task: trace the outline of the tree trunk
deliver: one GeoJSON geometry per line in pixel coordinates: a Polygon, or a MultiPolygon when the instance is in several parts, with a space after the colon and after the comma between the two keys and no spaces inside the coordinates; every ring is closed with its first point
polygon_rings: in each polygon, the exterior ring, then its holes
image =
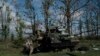
{"type": "Polygon", "coordinates": [[[67,7],[66,13],[67,19],[67,31],[69,34],[70,35],[71,31],[70,33],[70,28],[71,28],[70,24],[71,20],[70,22],[71,18],[70,7],[70,0],[66,0],[67,5],[66,3],[67,7]]]}

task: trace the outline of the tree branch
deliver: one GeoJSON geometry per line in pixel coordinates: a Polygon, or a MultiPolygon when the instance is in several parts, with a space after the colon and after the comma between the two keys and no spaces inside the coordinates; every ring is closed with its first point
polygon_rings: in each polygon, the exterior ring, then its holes
{"type": "Polygon", "coordinates": [[[90,0],[88,0],[84,5],[74,10],[71,14],[71,15],[77,11],[78,10],[86,6],[88,5],[86,4],[88,4],[90,0]]]}

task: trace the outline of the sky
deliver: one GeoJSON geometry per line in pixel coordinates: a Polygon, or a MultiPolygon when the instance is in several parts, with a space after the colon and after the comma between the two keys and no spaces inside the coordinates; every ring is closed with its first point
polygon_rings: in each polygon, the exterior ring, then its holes
{"type": "MultiPolygon", "coordinates": [[[[43,17],[43,14],[42,13],[44,12],[42,10],[44,9],[42,8],[42,0],[33,0],[33,5],[35,9],[35,12],[37,14],[36,17],[37,19],[39,19],[39,20],[43,20],[44,17],[43,17]]],[[[50,7],[51,10],[50,10],[51,14],[55,15],[54,14],[58,14],[62,12],[59,9],[55,9],[56,8],[58,7],[59,8],[59,7],[64,7],[63,3],[60,2],[58,0],[55,0],[54,5],[53,7],[50,7]],[[55,11],[57,11],[56,13],[55,11]],[[53,9],[54,9],[54,10],[53,9]]],[[[25,14],[22,12],[25,11],[25,7],[24,4],[25,4],[25,0],[16,0],[18,4],[19,10],[21,15],[23,16],[25,14]]],[[[84,4],[87,0],[81,0],[80,3],[78,6],[80,7],[81,5],[84,4]]],[[[14,6],[14,3],[11,2],[12,0],[10,0],[8,2],[11,6],[14,6]]],[[[93,0],[93,1],[96,1],[96,0],[93,0]]],[[[75,15],[73,17],[75,17],[75,15]]],[[[74,5],[73,5],[74,6],[74,5]]],[[[14,8],[13,9],[14,9],[14,8]]],[[[63,14],[63,13],[62,13],[63,14]]],[[[79,13],[78,14],[79,14],[79,13]]],[[[56,15],[57,16],[57,15],[56,15]]],[[[76,16],[77,16],[77,15],[76,16]]]]}
{"type": "MultiPolygon", "coordinates": [[[[60,9],[54,9],[57,8],[64,7],[64,4],[60,2],[57,0],[55,0],[53,7],[51,6],[49,10],[50,14],[51,14],[51,18],[54,19],[61,19],[62,18],[63,20],[64,14],[60,9]],[[60,14],[62,15],[59,15],[60,14]]],[[[42,0],[33,0],[33,5],[35,9],[36,16],[36,20],[37,18],[38,20],[43,22],[44,20],[44,15],[41,13],[43,13],[42,9],[43,11],[42,4],[42,0]]],[[[25,5],[24,7],[25,0],[16,0],[18,4],[19,9],[21,17],[26,21],[26,24],[29,24],[28,19],[28,18],[24,16],[26,14],[22,12],[25,11],[25,5]]],[[[8,1],[7,4],[9,4],[9,5],[13,11],[11,14],[11,16],[15,17],[16,11],[16,9],[13,2],[10,2],[13,0],[6,0],[8,1]]],[[[82,9],[78,12],[77,12],[73,15],[72,16],[74,19],[75,17],[75,21],[76,19],[79,20],[81,16],[84,12],[82,9]]],[[[87,0],[81,0],[79,6],[83,5],[87,0]]],[[[73,29],[73,30],[77,29],[78,30],[77,26],[79,25],[75,25],[73,29]]],[[[93,4],[92,2],[92,6],[95,2],[96,4],[96,1],[100,1],[98,0],[90,0],[94,2],[93,4]]],[[[52,21],[55,22],[57,22],[57,20],[52,21]]],[[[0,4],[1,4],[1,3],[0,2],[0,4]]],[[[73,6],[74,6],[74,5],[73,4],[73,6]]],[[[72,12],[72,11],[71,10],[71,12],[72,12]]]]}

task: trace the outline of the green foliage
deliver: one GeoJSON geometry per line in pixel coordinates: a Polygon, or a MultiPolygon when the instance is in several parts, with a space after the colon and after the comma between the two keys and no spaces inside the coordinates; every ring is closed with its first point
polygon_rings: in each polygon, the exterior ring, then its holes
{"type": "Polygon", "coordinates": [[[23,30],[25,26],[24,22],[20,20],[19,19],[19,23],[17,27],[16,26],[17,37],[22,38],[23,36],[23,30]]]}
{"type": "MultiPolygon", "coordinates": [[[[87,51],[85,54],[81,54],[83,53],[76,51],[78,52],[70,52],[65,49],[66,50],[55,52],[46,52],[33,54],[32,56],[100,56],[100,50],[96,51],[91,49],[92,50],[87,51]]],[[[11,47],[5,48],[5,47],[8,43],[1,42],[3,43],[1,43],[0,41],[0,56],[24,56],[21,54],[21,50],[22,49],[18,48],[17,49],[10,46],[11,47]]],[[[80,43],[84,43],[88,44],[93,43],[91,44],[99,45],[98,48],[100,48],[100,41],[95,41],[97,40],[92,41],[84,40],[80,43]]],[[[96,47],[97,47],[97,46],[96,45],[96,47]]]]}
{"type": "Polygon", "coordinates": [[[13,47],[15,48],[19,48],[23,46],[24,40],[23,38],[19,38],[19,39],[13,41],[13,47]]]}
{"type": "Polygon", "coordinates": [[[14,34],[12,32],[11,37],[11,41],[15,40],[14,39],[14,34]]]}
{"type": "Polygon", "coordinates": [[[10,31],[9,31],[9,26],[12,19],[10,18],[10,13],[12,12],[10,10],[9,7],[6,7],[7,12],[6,13],[7,15],[4,16],[8,18],[5,19],[3,17],[1,17],[2,20],[1,20],[2,24],[1,25],[2,25],[2,30],[1,30],[1,34],[3,38],[3,40],[6,40],[8,36],[9,37],[9,33],[10,31]],[[4,20],[3,20],[4,19],[4,20]]]}
{"type": "Polygon", "coordinates": [[[85,39],[90,40],[100,40],[100,36],[86,36],[85,39]]]}
{"type": "Polygon", "coordinates": [[[2,37],[4,37],[4,41],[6,39],[9,34],[9,27],[7,25],[3,25],[2,30],[2,37]]]}
{"type": "Polygon", "coordinates": [[[16,28],[17,35],[18,39],[13,41],[14,46],[13,44],[13,46],[17,48],[21,47],[22,46],[24,41],[23,36],[23,30],[25,26],[24,22],[20,20],[18,22],[18,26],[16,28]]]}

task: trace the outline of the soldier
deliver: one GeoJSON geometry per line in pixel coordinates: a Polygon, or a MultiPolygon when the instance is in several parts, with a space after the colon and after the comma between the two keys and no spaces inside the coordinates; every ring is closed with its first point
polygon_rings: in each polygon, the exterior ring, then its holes
{"type": "Polygon", "coordinates": [[[32,54],[33,50],[33,43],[31,39],[27,38],[24,45],[24,49],[23,50],[24,54],[27,54],[29,56],[32,54]]]}

